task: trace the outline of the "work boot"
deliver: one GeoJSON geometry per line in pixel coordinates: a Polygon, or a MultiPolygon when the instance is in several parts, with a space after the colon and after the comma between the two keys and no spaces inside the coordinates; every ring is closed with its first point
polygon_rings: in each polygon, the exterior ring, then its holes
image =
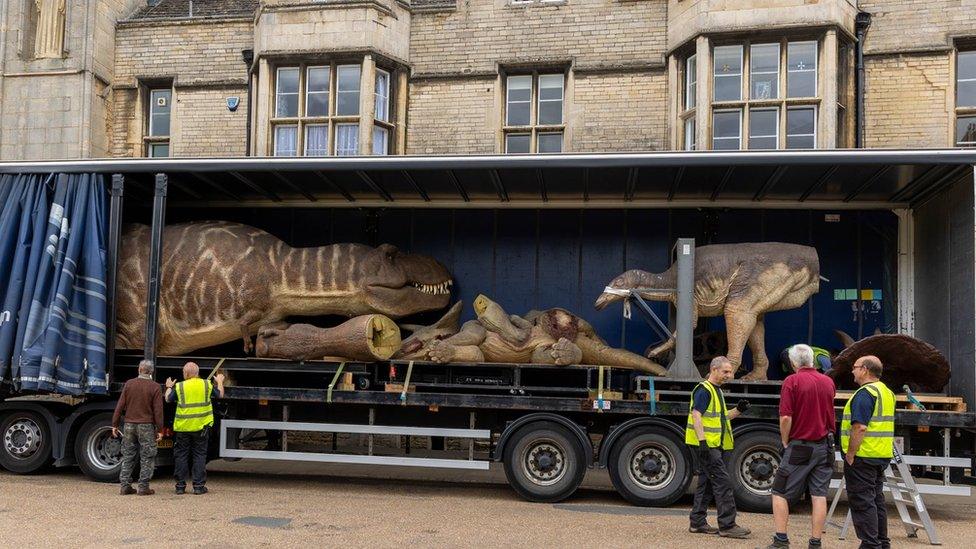
{"type": "MultiPolygon", "coordinates": [[[[790,544],[789,540],[783,540],[774,535],[772,541],[769,545],[764,548],[767,549],[776,549],[789,548],[790,544]]],[[[756,549],[761,549],[760,547],[756,549]]]]}
{"type": "Polygon", "coordinates": [[[742,527],[738,525],[734,525],[733,527],[719,531],[719,535],[723,537],[727,537],[737,539],[745,539],[751,534],[751,530],[742,527]]]}
{"type": "Polygon", "coordinates": [[[185,487],[177,486],[175,489],[175,494],[178,495],[182,495],[186,494],[185,487]]]}
{"type": "Polygon", "coordinates": [[[154,490],[148,487],[139,487],[138,492],[137,490],[137,495],[144,496],[152,495],[156,492],[154,490]]]}
{"type": "Polygon", "coordinates": [[[128,495],[136,493],[136,490],[130,485],[125,485],[120,487],[120,495],[128,495]]]}
{"type": "Polygon", "coordinates": [[[208,489],[205,487],[194,487],[193,490],[193,494],[196,495],[202,495],[207,493],[208,489]]]}
{"type": "Polygon", "coordinates": [[[700,526],[689,526],[689,532],[693,533],[702,534],[719,534],[719,529],[715,527],[711,526],[707,524],[700,526]]]}

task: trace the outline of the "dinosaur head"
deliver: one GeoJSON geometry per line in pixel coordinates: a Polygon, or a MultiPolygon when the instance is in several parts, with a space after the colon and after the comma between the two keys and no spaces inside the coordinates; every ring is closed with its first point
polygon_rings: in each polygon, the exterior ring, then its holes
{"type": "Polygon", "coordinates": [[[642,298],[658,301],[671,301],[675,296],[675,283],[669,271],[658,274],[635,269],[627,271],[613,279],[607,286],[608,290],[604,291],[597,299],[594,305],[596,309],[601,310],[611,303],[624,300],[627,295],[620,295],[609,290],[628,290],[637,289],[642,298]]]}
{"type": "Polygon", "coordinates": [[[522,342],[529,337],[529,332],[514,325],[511,320],[507,312],[499,305],[483,294],[479,294],[473,302],[473,307],[480,323],[487,329],[500,335],[506,340],[512,342],[522,342]]]}
{"type": "Polygon", "coordinates": [[[370,251],[360,266],[366,302],[374,311],[395,318],[426,311],[441,309],[449,305],[452,282],[450,273],[441,263],[427,256],[401,252],[395,246],[384,244],[370,251]]]}
{"type": "Polygon", "coordinates": [[[427,326],[423,326],[408,324],[401,325],[401,330],[413,332],[410,336],[402,340],[399,351],[393,357],[397,359],[426,359],[426,346],[433,341],[448,338],[458,333],[460,324],[460,315],[462,311],[463,303],[459,301],[453,305],[443,317],[434,324],[427,326]]]}

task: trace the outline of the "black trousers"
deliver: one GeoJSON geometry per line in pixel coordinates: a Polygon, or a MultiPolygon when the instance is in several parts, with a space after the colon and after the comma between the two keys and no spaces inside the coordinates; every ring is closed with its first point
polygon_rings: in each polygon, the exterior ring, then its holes
{"type": "Polygon", "coordinates": [[[725,465],[725,452],[719,449],[709,448],[707,460],[698,459],[698,478],[690,520],[691,527],[700,527],[706,524],[708,506],[714,500],[718,513],[718,529],[725,530],[735,526],[736,510],[730,478],[725,465]]]}
{"type": "Polygon", "coordinates": [[[192,472],[192,484],[194,488],[204,487],[206,483],[206,467],[208,451],[210,426],[195,432],[174,432],[174,475],[177,488],[185,488],[188,473],[192,472]]]}
{"type": "Polygon", "coordinates": [[[891,545],[888,536],[886,507],[883,489],[887,460],[868,460],[856,457],[853,465],[844,464],[844,474],[846,489],[854,526],[857,536],[861,541],[860,549],[889,549],[891,545]]]}

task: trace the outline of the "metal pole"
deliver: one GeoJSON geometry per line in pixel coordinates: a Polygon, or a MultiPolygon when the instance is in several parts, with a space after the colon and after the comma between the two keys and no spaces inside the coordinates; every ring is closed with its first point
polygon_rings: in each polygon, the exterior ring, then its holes
{"type": "Polygon", "coordinates": [[[668,377],[676,379],[702,379],[693,361],[693,327],[692,322],[694,302],[695,266],[695,240],[691,238],[678,238],[676,246],[677,278],[677,286],[675,359],[668,368],[668,377]]]}
{"type": "Polygon", "coordinates": [[[111,179],[110,198],[110,208],[108,234],[108,243],[106,253],[107,266],[106,281],[106,294],[108,310],[106,352],[106,370],[110,384],[114,379],[115,345],[117,326],[116,318],[117,310],[115,295],[116,291],[117,269],[119,251],[124,191],[124,176],[120,174],[113,174],[111,179]]]}
{"type": "Polygon", "coordinates": [[[165,222],[165,210],[168,178],[166,174],[158,173],[155,177],[155,184],[149,265],[149,275],[146,306],[146,321],[144,354],[146,359],[155,364],[160,288],[162,275],[161,270],[162,235],[165,222]]]}
{"type": "Polygon", "coordinates": [[[866,12],[861,12],[856,15],[855,21],[856,49],[855,112],[855,148],[864,148],[864,103],[865,91],[864,42],[867,29],[871,22],[871,14],[866,12]]]}

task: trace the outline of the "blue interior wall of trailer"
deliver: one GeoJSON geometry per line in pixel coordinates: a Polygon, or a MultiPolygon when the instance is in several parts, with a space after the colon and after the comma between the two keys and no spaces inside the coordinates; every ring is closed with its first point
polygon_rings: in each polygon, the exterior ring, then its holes
{"type": "MultiPolygon", "coordinates": [[[[607,283],[625,269],[638,268],[657,272],[668,268],[673,241],[681,236],[695,238],[698,244],[761,241],[782,241],[816,246],[820,256],[822,280],[820,291],[804,308],[768,314],[766,318],[766,351],[774,365],[769,376],[782,377],[775,366],[782,348],[801,341],[828,348],[839,347],[833,331],[839,329],[856,338],[879,330],[895,331],[895,277],[897,217],[886,211],[845,211],[680,209],[636,210],[535,210],[513,209],[489,210],[398,209],[380,210],[338,209],[213,209],[170,210],[168,223],[197,219],[227,219],[262,227],[294,246],[311,246],[335,242],[390,243],[409,251],[431,255],[445,264],[455,276],[456,299],[465,301],[464,320],[474,317],[469,303],[482,292],[514,314],[536,308],[563,307],[583,316],[608,342],[640,353],[657,340],[635,309],[632,320],[624,321],[619,304],[598,312],[591,305],[607,283]]],[[[725,330],[722,318],[701,319],[698,330],[725,330]]],[[[668,306],[657,302],[652,308],[667,322],[668,306]]],[[[422,320],[436,320],[436,313],[422,320]]]]}

